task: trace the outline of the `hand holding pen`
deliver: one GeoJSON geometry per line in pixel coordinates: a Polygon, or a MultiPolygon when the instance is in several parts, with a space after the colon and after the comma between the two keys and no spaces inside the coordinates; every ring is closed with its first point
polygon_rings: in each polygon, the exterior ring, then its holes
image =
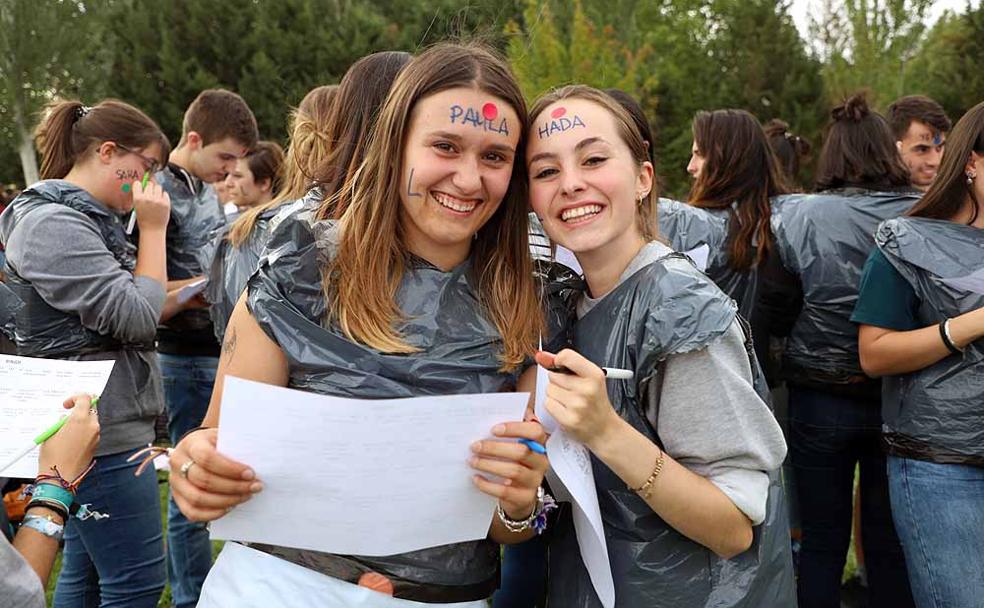
{"type": "Polygon", "coordinates": [[[86,395],[76,395],[63,401],[63,407],[72,411],[59,422],[59,428],[41,443],[39,462],[39,473],[50,473],[54,465],[64,479],[74,479],[86,469],[92,461],[94,452],[99,442],[100,430],[95,402],[99,399],[86,395]]]}
{"type": "Polygon", "coordinates": [[[564,431],[591,449],[593,445],[607,437],[609,433],[624,423],[612,407],[607,394],[606,378],[631,378],[631,371],[599,367],[575,351],[566,349],[556,354],[541,351],[536,354],[536,363],[548,369],[549,384],[547,388],[545,406],[564,431]]]}

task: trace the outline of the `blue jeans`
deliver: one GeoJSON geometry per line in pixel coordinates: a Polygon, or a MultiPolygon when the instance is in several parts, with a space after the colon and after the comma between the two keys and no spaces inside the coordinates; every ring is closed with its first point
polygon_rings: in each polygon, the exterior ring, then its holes
{"type": "Polygon", "coordinates": [[[529,540],[518,544],[504,546],[502,565],[501,585],[492,598],[492,608],[532,608],[545,605],[546,593],[547,559],[547,546],[542,536],[535,536],[529,540]]]}
{"type": "MultiPolygon", "coordinates": [[[[214,383],[218,359],[214,357],[159,354],[168,414],[168,430],[173,445],[187,432],[200,425],[207,411],[214,383]]],[[[168,506],[168,532],[167,537],[168,573],[174,605],[178,608],[192,607],[197,604],[201,589],[212,563],[211,545],[205,524],[188,521],[180,511],[171,496],[168,506]]]]}
{"type": "Polygon", "coordinates": [[[53,608],[94,608],[98,607],[155,608],[166,583],[164,547],[157,479],[153,472],[136,477],[133,473],[140,462],[127,463],[125,459],[136,450],[96,458],[95,467],[79,487],[76,500],[111,517],[107,519],[70,520],[66,527],[63,559],[53,603],[53,608]]]}
{"type": "Polygon", "coordinates": [[[967,606],[980,606],[984,598],[984,486],[984,468],[964,465],[942,464],[891,456],[888,460],[888,473],[894,518],[904,550],[913,593],[919,608],[961,608],[967,606]]]}
{"type": "Polygon", "coordinates": [[[789,443],[790,457],[794,470],[802,533],[797,589],[799,608],[839,608],[841,580],[849,544],[852,524],[854,475],[856,466],[860,468],[861,536],[869,585],[869,607],[902,608],[914,605],[907,578],[903,553],[892,520],[886,470],[886,459],[881,448],[881,420],[879,400],[845,397],[793,385],[789,398],[789,443]]]}

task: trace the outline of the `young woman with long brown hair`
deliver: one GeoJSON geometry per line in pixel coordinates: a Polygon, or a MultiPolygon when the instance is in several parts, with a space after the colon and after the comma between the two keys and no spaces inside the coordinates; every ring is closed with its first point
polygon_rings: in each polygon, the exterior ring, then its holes
{"type": "Polygon", "coordinates": [[[984,541],[984,351],[984,288],[984,106],[982,102],[967,112],[950,133],[937,177],[919,202],[904,217],[881,223],[876,236],[877,247],[868,258],[852,320],[860,325],[858,343],[862,368],[872,377],[884,377],[884,441],[888,448],[888,477],[893,517],[902,543],[916,604],[921,608],[974,605],[984,597],[984,562],[979,558],[984,541]]]}
{"type": "MultiPolygon", "coordinates": [[[[536,355],[541,366],[567,368],[571,373],[550,373],[545,406],[563,430],[590,449],[617,606],[792,606],[794,599],[788,528],[777,472],[786,451],[780,428],[756,388],[763,389],[756,363],[733,301],[681,255],[656,240],[656,199],[652,166],[644,140],[628,112],[605,93],[582,85],[555,90],[537,101],[531,113],[531,140],[527,152],[531,203],[551,240],[573,251],[583,269],[586,289],[576,297],[572,349],[536,355]],[[632,380],[607,380],[599,365],[633,371],[632,380]]],[[[570,512],[563,512],[550,537],[549,605],[591,607],[601,606],[580,556],[570,512]]]]}
{"type": "Polygon", "coordinates": [[[901,548],[890,515],[885,456],[881,446],[881,382],[865,375],[857,351],[857,328],[850,322],[864,263],[874,244],[873,235],[879,222],[905,213],[917,200],[886,120],[868,107],[864,97],[856,94],[834,108],[819,159],[816,194],[789,195],[773,207],[772,222],[776,254],[764,267],[763,290],[757,313],[770,334],[786,337],[781,371],[789,389],[789,443],[802,530],[798,583],[800,608],[837,606],[851,531],[855,471],[859,469],[862,537],[871,606],[912,606],[901,548]]]}
{"type": "MultiPolygon", "coordinates": [[[[527,367],[544,324],[528,251],[523,154],[526,108],[519,87],[503,61],[480,47],[440,44],[420,54],[402,70],[382,108],[363,163],[328,205],[342,204],[346,210],[339,221],[312,223],[299,217],[285,220],[269,244],[271,254],[263,260],[229,321],[220,373],[327,394],[367,399],[532,389],[536,371],[527,367]],[[483,120],[461,120],[465,110],[474,117],[495,114],[495,129],[483,120]]],[[[478,441],[473,461],[477,489],[498,498],[504,519],[494,516],[488,539],[442,546],[384,558],[336,555],[269,546],[250,548],[228,542],[205,585],[200,606],[295,605],[301,592],[310,606],[413,606],[412,600],[472,607],[483,606],[497,583],[498,542],[517,542],[530,537],[533,531],[509,532],[506,521],[526,518],[538,510],[538,489],[547,466],[546,458],[517,442],[478,441]],[[303,590],[288,580],[305,580],[303,590]]],[[[174,469],[187,472],[172,479],[175,495],[188,517],[211,521],[262,488],[246,465],[229,461],[215,451],[222,383],[218,381],[204,428],[185,436],[171,456],[174,469]]],[[[504,421],[496,436],[544,440],[542,427],[533,421],[504,421]]]]}
{"type": "Polygon", "coordinates": [[[34,357],[117,361],[97,407],[102,434],[94,468],[77,491],[74,501],[111,516],[107,519],[68,520],[65,530],[65,551],[53,605],[63,608],[99,605],[155,608],[166,581],[160,501],[154,476],[134,477],[135,463],[126,462],[131,453],[154,440],[156,417],[165,409],[155,336],[166,300],[165,235],[171,199],[153,179],[143,188],[141,178],[166,164],[171,146],[157,125],[141,111],[120,101],[105,100],[90,108],[77,101],[57,101],[48,108],[36,134],[42,155],[41,180],[21,193],[0,216],[0,237],[7,247],[6,282],[25,304],[16,318],[17,354],[34,357]],[[137,255],[128,243],[119,215],[135,209],[140,230],[137,255]]]}

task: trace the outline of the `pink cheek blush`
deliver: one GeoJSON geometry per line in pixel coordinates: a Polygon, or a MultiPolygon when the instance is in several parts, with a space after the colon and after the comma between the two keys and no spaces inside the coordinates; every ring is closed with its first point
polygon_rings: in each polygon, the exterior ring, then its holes
{"type": "Polygon", "coordinates": [[[554,109],[551,113],[551,118],[557,119],[562,117],[567,113],[566,108],[562,107],[559,107],[554,109]]]}
{"type": "Polygon", "coordinates": [[[498,109],[496,104],[490,102],[483,105],[482,110],[483,117],[487,120],[494,120],[498,115],[498,109]]]}

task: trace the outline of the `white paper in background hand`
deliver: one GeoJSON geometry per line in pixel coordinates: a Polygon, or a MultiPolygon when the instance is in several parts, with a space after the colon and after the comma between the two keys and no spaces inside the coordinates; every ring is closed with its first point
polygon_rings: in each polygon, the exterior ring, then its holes
{"type": "Polygon", "coordinates": [[[579,275],[583,275],[583,271],[574,253],[571,251],[557,244],[555,254],[555,261],[564,265],[572,269],[579,275]]]}
{"type": "Polygon", "coordinates": [[[699,270],[703,272],[706,271],[709,259],[710,248],[706,243],[693,249],[683,252],[686,255],[692,260],[699,270]]]}
{"type": "Polygon", "coordinates": [[[605,608],[613,608],[615,601],[614,585],[589,451],[586,447],[566,434],[545,408],[546,389],[548,380],[546,369],[538,365],[535,405],[535,412],[541,423],[550,435],[546,446],[551,468],[546,475],[557,500],[571,502],[576,534],[581,555],[599,600],[605,608]]]}
{"type": "Polygon", "coordinates": [[[180,288],[176,297],[178,303],[183,304],[189,301],[196,295],[204,291],[207,285],[207,278],[203,278],[180,288]]]}
{"type": "Polygon", "coordinates": [[[984,268],[969,275],[962,277],[947,279],[942,279],[944,283],[956,289],[976,294],[984,295],[984,268]]]}

